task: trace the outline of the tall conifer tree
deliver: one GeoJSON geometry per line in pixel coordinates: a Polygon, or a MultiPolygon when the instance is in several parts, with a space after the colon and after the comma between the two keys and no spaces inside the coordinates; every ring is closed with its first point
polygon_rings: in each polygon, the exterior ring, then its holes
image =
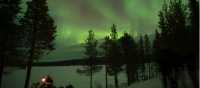
{"type": "Polygon", "coordinates": [[[189,65],[188,63],[189,73],[193,81],[195,88],[198,88],[199,84],[199,78],[198,80],[199,76],[199,1],[197,0],[189,0],[188,7],[189,5],[189,15],[188,22],[189,20],[189,25],[190,31],[189,29],[190,37],[190,47],[187,47],[191,49],[190,52],[188,59],[189,57],[190,59],[189,63],[190,61],[189,65]]]}
{"type": "Polygon", "coordinates": [[[135,75],[137,71],[138,60],[137,45],[133,37],[127,33],[123,33],[125,34],[119,39],[120,43],[120,45],[124,62],[126,67],[127,80],[128,84],[129,85],[135,81],[136,81],[135,75]]]}
{"type": "Polygon", "coordinates": [[[180,72],[179,71],[178,69],[183,66],[184,63],[183,63],[185,56],[188,52],[188,42],[184,42],[187,41],[188,41],[188,36],[186,26],[186,9],[185,5],[180,1],[182,0],[170,0],[169,4],[164,3],[163,8],[160,12],[159,15],[160,20],[159,21],[159,26],[161,33],[160,32],[159,49],[159,63],[164,80],[165,87],[167,87],[167,79],[170,80],[170,87],[173,88],[177,88],[178,86],[177,82],[177,78],[176,78],[180,72]],[[171,76],[174,75],[176,76],[171,76]]]}
{"type": "Polygon", "coordinates": [[[27,70],[25,82],[24,88],[28,88],[29,86],[29,82],[31,74],[32,63],[36,60],[40,58],[42,55],[46,54],[54,49],[54,43],[53,41],[55,37],[56,27],[54,24],[54,20],[52,19],[48,13],[48,9],[47,2],[46,0],[31,0],[33,1],[28,1],[27,4],[28,5],[27,10],[24,17],[21,21],[22,26],[25,36],[24,35],[26,42],[24,46],[25,46],[27,50],[27,70]]]}
{"type": "Polygon", "coordinates": [[[119,43],[117,31],[116,25],[114,23],[111,28],[110,38],[111,40],[110,47],[111,45],[110,50],[111,50],[110,54],[109,63],[110,61],[109,68],[110,72],[109,70],[110,75],[114,75],[114,79],[115,85],[116,88],[119,88],[118,75],[118,73],[122,70],[121,65],[122,67],[121,53],[119,43]]]}
{"type": "Polygon", "coordinates": [[[0,24],[0,88],[1,88],[1,83],[4,70],[5,64],[7,63],[14,62],[15,58],[13,56],[17,55],[16,54],[16,45],[18,41],[17,41],[16,37],[18,34],[17,35],[17,30],[18,26],[15,21],[16,21],[17,14],[18,14],[20,10],[19,3],[20,5],[20,0],[1,0],[0,3],[0,15],[1,19],[0,24]]]}
{"type": "Polygon", "coordinates": [[[97,66],[96,63],[96,61],[98,54],[97,46],[98,44],[97,40],[95,39],[95,35],[93,31],[91,30],[89,30],[88,33],[89,34],[85,42],[85,53],[87,61],[87,66],[85,66],[81,69],[76,70],[78,71],[78,73],[84,74],[88,76],[90,76],[90,88],[93,88],[93,77],[94,73],[99,71],[101,70],[101,66],[97,66]]]}
{"type": "Polygon", "coordinates": [[[110,51],[111,47],[110,49],[111,45],[111,40],[109,36],[106,36],[104,39],[103,43],[101,44],[100,48],[102,48],[103,52],[103,57],[105,61],[105,82],[106,88],[108,88],[108,72],[110,61],[109,63],[110,53],[111,49],[110,51]]]}

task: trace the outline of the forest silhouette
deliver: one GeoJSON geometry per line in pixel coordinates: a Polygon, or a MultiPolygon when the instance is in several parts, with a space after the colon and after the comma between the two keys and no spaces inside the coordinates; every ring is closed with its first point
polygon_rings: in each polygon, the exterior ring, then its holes
{"type": "MultiPolygon", "coordinates": [[[[127,85],[129,86],[134,83],[140,81],[149,80],[158,76],[162,76],[164,88],[179,88],[178,81],[179,83],[179,75],[184,75],[183,72],[186,68],[188,72],[193,84],[194,88],[199,88],[199,2],[195,0],[188,0],[188,5],[183,4],[181,0],[171,0],[168,2],[164,1],[163,5],[158,15],[159,19],[158,26],[154,33],[153,41],[150,37],[150,35],[144,34],[140,35],[138,39],[134,38],[130,33],[126,32],[122,36],[118,36],[118,31],[117,25],[113,24],[110,29],[110,35],[104,36],[103,42],[99,42],[95,37],[95,31],[91,30],[88,31],[88,36],[84,44],[84,53],[86,57],[84,60],[84,65],[81,69],[77,69],[77,73],[84,74],[89,77],[90,83],[90,88],[94,88],[93,85],[93,77],[94,73],[99,72],[105,66],[105,82],[106,88],[108,88],[108,76],[113,76],[115,88],[120,88],[118,76],[119,72],[125,71],[127,78],[127,85]],[[103,63],[101,65],[96,61],[101,61],[98,59],[101,59],[103,63]]],[[[56,37],[56,26],[53,19],[48,13],[48,8],[46,0],[33,0],[27,2],[27,10],[22,18],[17,15],[22,12],[20,12],[21,7],[19,5],[21,0],[2,0],[0,4],[0,15],[1,19],[0,28],[0,88],[2,87],[2,78],[4,74],[4,68],[15,65],[22,69],[26,69],[27,70],[25,83],[24,88],[29,88],[29,84],[31,73],[32,64],[40,59],[44,55],[54,50],[54,41],[56,37]]],[[[49,88],[54,88],[50,86],[49,88]]]]}

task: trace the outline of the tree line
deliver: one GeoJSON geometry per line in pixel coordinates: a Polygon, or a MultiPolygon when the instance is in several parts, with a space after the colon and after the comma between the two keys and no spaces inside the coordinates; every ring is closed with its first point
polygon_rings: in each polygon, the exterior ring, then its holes
{"type": "Polygon", "coordinates": [[[125,69],[126,73],[128,86],[129,85],[137,81],[150,79],[154,77],[159,73],[162,77],[164,88],[178,88],[178,80],[180,80],[180,75],[184,75],[183,71],[187,70],[192,81],[194,88],[198,88],[199,84],[198,76],[199,72],[199,59],[198,55],[199,39],[198,35],[199,31],[198,21],[199,17],[199,9],[198,11],[199,6],[198,1],[194,0],[189,0],[187,5],[183,4],[182,0],[172,0],[168,1],[164,1],[162,8],[159,12],[158,16],[159,16],[158,28],[154,34],[155,38],[151,41],[148,35],[145,34],[140,36],[139,40],[137,40],[128,33],[124,33],[124,35],[118,38],[117,28],[115,24],[112,25],[110,35],[104,37],[104,41],[98,47],[97,41],[94,37],[94,32],[90,29],[89,34],[85,44],[85,55],[88,56],[88,66],[87,70],[82,71],[82,73],[90,73],[90,88],[93,88],[92,83],[93,70],[98,71],[92,67],[96,66],[92,62],[96,59],[98,51],[97,48],[99,47],[103,50],[103,54],[101,56],[105,61],[105,80],[106,88],[108,88],[108,75],[114,76],[114,80],[115,88],[119,88],[118,74],[125,69]],[[152,67],[156,67],[156,70],[152,68],[152,67]],[[145,72],[147,68],[149,72],[145,72]],[[157,64],[151,64],[155,62],[157,64]]]}

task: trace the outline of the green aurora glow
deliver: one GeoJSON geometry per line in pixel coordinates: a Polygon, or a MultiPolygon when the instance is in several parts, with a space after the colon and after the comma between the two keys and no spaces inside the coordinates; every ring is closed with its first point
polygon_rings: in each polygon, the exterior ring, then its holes
{"type": "Polygon", "coordinates": [[[56,50],[51,53],[47,56],[46,55],[44,60],[51,60],[68,58],[79,57],[83,56],[83,48],[81,48],[80,43],[84,42],[88,34],[88,30],[93,30],[95,33],[97,39],[101,39],[107,35],[109,35],[110,29],[113,23],[117,25],[118,33],[119,36],[123,35],[124,32],[128,32],[135,37],[141,34],[147,33],[148,34],[152,34],[157,27],[158,15],[158,13],[161,8],[162,4],[162,0],[48,0],[49,12],[55,21],[57,28],[56,46],[56,50]]]}
{"type": "Polygon", "coordinates": [[[44,56],[44,60],[51,60],[69,58],[82,57],[84,52],[81,43],[85,43],[84,42],[88,34],[88,30],[93,30],[95,33],[95,37],[99,40],[100,40],[107,35],[109,35],[112,24],[116,24],[117,25],[118,33],[119,36],[123,35],[124,32],[129,32],[132,36],[137,37],[138,35],[145,34],[152,34],[157,27],[158,19],[158,13],[162,6],[164,0],[47,0],[47,1],[49,8],[49,12],[55,21],[55,23],[57,26],[57,36],[55,41],[56,47],[55,45],[56,50],[55,50],[48,55],[44,56]]]}
{"type": "Polygon", "coordinates": [[[158,17],[158,12],[161,8],[162,2],[161,0],[48,0],[48,2],[50,13],[54,19],[57,25],[58,33],[57,40],[63,41],[63,39],[67,41],[68,40],[71,44],[82,43],[87,36],[87,33],[90,29],[94,31],[98,39],[102,38],[108,34],[110,30],[110,26],[115,23],[118,27],[119,35],[123,34],[123,32],[129,32],[135,36],[142,33],[146,33],[151,34],[156,29],[158,17]]]}

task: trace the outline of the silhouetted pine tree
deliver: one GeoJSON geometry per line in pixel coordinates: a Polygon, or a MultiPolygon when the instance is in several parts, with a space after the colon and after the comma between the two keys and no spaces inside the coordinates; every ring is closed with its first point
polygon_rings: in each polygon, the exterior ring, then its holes
{"type": "Polygon", "coordinates": [[[111,58],[110,54],[111,50],[111,40],[109,36],[106,36],[104,39],[103,43],[101,44],[100,48],[102,48],[103,52],[103,56],[105,63],[105,82],[106,88],[108,88],[108,69],[110,62],[109,63],[109,58],[111,58]]]}
{"type": "Polygon", "coordinates": [[[198,37],[199,33],[199,1],[197,0],[189,0],[189,6],[188,4],[189,8],[189,20],[190,24],[189,22],[190,27],[191,31],[190,29],[191,32],[193,41],[192,42],[194,51],[193,49],[194,53],[195,51],[195,56],[197,56],[196,58],[198,58],[198,50],[199,44],[198,45],[199,41],[198,43],[199,39],[199,35],[198,37]]]}
{"type": "Polygon", "coordinates": [[[111,40],[110,47],[111,45],[110,50],[111,50],[110,54],[110,57],[108,61],[110,62],[109,64],[109,68],[108,70],[110,71],[108,71],[110,75],[114,75],[114,79],[115,85],[116,88],[119,88],[118,77],[118,73],[123,69],[121,68],[122,64],[121,56],[120,53],[121,55],[119,43],[117,36],[118,36],[117,33],[116,25],[113,24],[111,28],[111,35],[110,33],[111,40]]]}
{"type": "Polygon", "coordinates": [[[182,4],[181,0],[174,0],[169,2],[169,6],[165,3],[164,2],[163,9],[160,11],[159,16],[160,18],[159,23],[159,27],[161,31],[160,38],[159,57],[160,55],[159,59],[160,59],[158,63],[160,64],[161,72],[163,76],[164,80],[165,88],[167,83],[165,83],[167,79],[169,79],[170,85],[171,88],[176,88],[178,87],[177,82],[177,75],[178,77],[180,67],[182,67],[183,63],[184,60],[182,60],[188,52],[187,48],[185,47],[188,47],[188,42],[184,42],[187,41],[188,41],[188,39],[186,27],[186,9],[185,5],[182,4]]]}
{"type": "Polygon", "coordinates": [[[163,82],[164,88],[167,88],[168,84],[167,86],[168,83],[167,82],[168,79],[167,76],[168,72],[168,68],[166,67],[167,61],[165,64],[166,59],[165,61],[162,59],[165,59],[161,57],[163,57],[161,54],[161,39],[162,41],[161,37],[161,35],[163,39],[163,36],[167,36],[168,32],[166,17],[167,12],[168,8],[167,4],[168,3],[164,2],[162,9],[159,13],[159,21],[158,25],[159,23],[159,28],[161,31],[160,35],[157,30],[155,34],[155,37],[156,35],[154,42],[154,54],[156,58],[156,60],[159,65],[159,69],[161,73],[163,78],[163,82]]]}
{"type": "Polygon", "coordinates": [[[45,0],[31,0],[33,1],[28,1],[27,4],[28,5],[27,10],[24,17],[21,21],[21,22],[25,36],[23,37],[27,38],[24,40],[26,41],[25,45],[24,45],[27,50],[27,71],[25,83],[24,88],[28,88],[29,86],[29,82],[31,74],[31,70],[33,61],[39,59],[41,55],[47,54],[48,53],[54,49],[54,45],[53,41],[55,37],[56,27],[55,27],[53,19],[49,16],[48,11],[47,1],[45,0]]]}
{"type": "Polygon", "coordinates": [[[145,50],[144,52],[145,49],[144,44],[144,40],[142,35],[141,35],[139,40],[138,43],[138,47],[137,52],[138,50],[138,54],[139,58],[138,56],[139,60],[138,63],[139,71],[137,75],[138,75],[137,78],[138,76],[138,80],[145,80],[146,76],[145,78],[145,63],[144,65],[145,61],[145,50]]]}
{"type": "Polygon", "coordinates": [[[5,64],[10,63],[14,63],[18,60],[16,60],[16,55],[17,51],[16,49],[18,41],[17,41],[16,37],[18,34],[17,35],[17,30],[18,26],[15,21],[16,21],[17,14],[18,14],[20,10],[19,3],[20,5],[20,0],[1,0],[0,3],[0,15],[1,19],[0,24],[0,88],[1,88],[1,83],[4,70],[5,64]]]}
{"type": "Polygon", "coordinates": [[[189,40],[190,46],[191,47],[187,47],[191,49],[189,54],[188,57],[189,58],[190,58],[188,62],[189,62],[188,66],[189,70],[189,73],[193,81],[195,88],[198,88],[199,84],[199,78],[198,80],[199,76],[199,1],[195,0],[189,0],[189,5],[188,3],[189,11],[189,19],[188,17],[189,24],[190,42],[189,40]]]}
{"type": "MultiPolygon", "coordinates": [[[[150,57],[151,53],[151,43],[147,34],[145,34],[144,37],[144,53],[145,57],[150,57]]],[[[145,60],[148,62],[151,62],[151,59],[149,58],[145,60]]]]}
{"type": "Polygon", "coordinates": [[[89,76],[90,76],[90,88],[93,88],[93,74],[94,72],[98,72],[101,68],[101,66],[98,66],[95,64],[95,62],[96,64],[95,59],[97,59],[97,53],[98,55],[97,46],[97,40],[95,38],[94,32],[91,30],[89,30],[88,34],[89,32],[89,34],[86,40],[85,47],[85,54],[87,57],[88,61],[87,65],[88,63],[88,66],[84,66],[83,69],[78,69],[77,71],[80,73],[85,74],[89,76]]]}
{"type": "Polygon", "coordinates": [[[138,59],[137,46],[135,41],[132,36],[131,37],[128,33],[124,33],[124,35],[119,39],[121,48],[122,54],[124,60],[123,62],[125,63],[126,69],[127,79],[128,85],[129,85],[135,81],[136,81],[135,75],[137,71],[138,59]]]}
{"type": "Polygon", "coordinates": [[[158,62],[161,62],[159,61],[160,59],[159,54],[160,56],[159,52],[160,54],[160,34],[156,28],[155,33],[155,37],[153,41],[152,48],[152,61],[156,63],[156,69],[155,70],[156,76],[160,74],[157,73],[161,72],[159,70],[158,62]]]}
{"type": "Polygon", "coordinates": [[[151,50],[151,43],[147,34],[145,34],[144,37],[144,51],[145,61],[145,65],[147,65],[147,68],[144,68],[148,70],[147,74],[148,72],[148,75],[146,75],[146,79],[150,79],[152,74],[150,73],[152,73],[151,70],[152,59],[151,54],[152,50],[151,52],[152,48],[151,50]],[[147,63],[146,64],[146,62],[147,62],[147,63]]]}
{"type": "Polygon", "coordinates": [[[167,79],[168,81],[167,76],[167,72],[168,70],[166,68],[166,63],[164,63],[163,59],[160,58],[162,58],[161,55],[161,36],[166,36],[168,34],[167,31],[168,33],[167,29],[168,31],[167,27],[166,16],[168,8],[166,1],[164,1],[164,3],[162,7],[162,10],[160,11],[158,17],[159,15],[159,23],[158,21],[159,27],[158,25],[159,29],[163,32],[159,33],[158,32],[156,29],[154,44],[154,54],[156,58],[156,60],[159,65],[159,69],[161,73],[163,78],[163,82],[164,88],[167,88],[167,79]]]}

